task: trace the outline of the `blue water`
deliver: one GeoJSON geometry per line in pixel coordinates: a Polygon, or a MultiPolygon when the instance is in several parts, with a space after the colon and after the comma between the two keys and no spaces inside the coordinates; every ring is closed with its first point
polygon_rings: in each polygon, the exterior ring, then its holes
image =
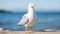
{"type": "MultiPolygon", "coordinates": [[[[56,29],[60,30],[60,13],[56,12],[58,13],[51,12],[53,13],[49,12],[51,13],[47,12],[43,13],[45,12],[37,12],[36,15],[38,19],[36,23],[33,27],[34,30],[38,30],[51,29],[56,29]]],[[[17,23],[21,20],[22,16],[26,13],[23,12],[19,12],[21,13],[0,13],[0,28],[3,28],[11,30],[25,30],[25,27],[23,26],[18,26],[17,23]]]]}

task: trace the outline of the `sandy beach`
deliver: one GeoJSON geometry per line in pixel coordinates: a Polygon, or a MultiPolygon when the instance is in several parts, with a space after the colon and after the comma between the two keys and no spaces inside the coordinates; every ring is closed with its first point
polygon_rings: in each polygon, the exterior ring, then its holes
{"type": "Polygon", "coordinates": [[[2,30],[1,32],[0,30],[0,34],[60,34],[60,32],[39,32],[27,33],[24,31],[12,31],[6,30],[2,30]]]}

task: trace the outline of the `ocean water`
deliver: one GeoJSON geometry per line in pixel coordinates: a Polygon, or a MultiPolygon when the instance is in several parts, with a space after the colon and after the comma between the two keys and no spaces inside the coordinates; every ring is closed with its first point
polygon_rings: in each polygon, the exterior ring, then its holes
{"type": "MultiPolygon", "coordinates": [[[[33,27],[34,30],[38,31],[48,29],[53,29],[60,30],[60,13],[59,12],[55,13],[57,12],[53,13],[55,12],[36,12],[36,15],[38,19],[34,26],[33,27]]],[[[25,30],[25,27],[23,26],[18,26],[17,23],[21,20],[22,16],[26,13],[22,12],[19,12],[21,13],[0,13],[0,28],[2,28],[10,30],[18,30],[16,31],[21,30],[23,30],[21,31],[25,30]]]]}

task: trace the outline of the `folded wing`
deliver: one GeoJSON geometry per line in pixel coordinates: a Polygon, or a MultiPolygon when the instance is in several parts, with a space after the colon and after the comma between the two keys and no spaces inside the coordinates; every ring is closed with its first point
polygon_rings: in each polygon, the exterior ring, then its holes
{"type": "Polygon", "coordinates": [[[24,25],[28,23],[29,21],[28,17],[25,15],[24,15],[21,20],[18,24],[19,25],[24,25]]]}

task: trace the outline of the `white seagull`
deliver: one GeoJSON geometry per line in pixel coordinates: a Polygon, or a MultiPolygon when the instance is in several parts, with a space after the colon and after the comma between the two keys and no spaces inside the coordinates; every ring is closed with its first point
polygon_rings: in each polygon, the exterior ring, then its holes
{"type": "Polygon", "coordinates": [[[18,24],[20,26],[21,25],[26,27],[26,32],[30,32],[34,32],[32,28],[32,27],[35,23],[36,21],[36,17],[34,11],[34,7],[37,5],[33,3],[29,3],[28,8],[28,13],[27,13],[23,16],[21,20],[18,24]],[[29,31],[28,30],[28,26],[32,29],[29,31]]]}

